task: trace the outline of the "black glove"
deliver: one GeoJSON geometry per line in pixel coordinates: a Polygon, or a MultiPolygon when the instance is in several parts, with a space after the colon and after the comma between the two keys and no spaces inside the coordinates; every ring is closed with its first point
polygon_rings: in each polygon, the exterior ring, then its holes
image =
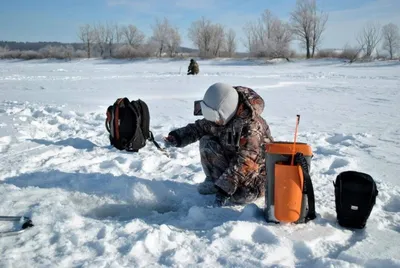
{"type": "Polygon", "coordinates": [[[179,147],[181,144],[181,140],[179,136],[175,131],[171,131],[166,138],[165,136],[164,138],[164,142],[165,140],[166,145],[174,146],[175,147],[179,147]]]}
{"type": "Polygon", "coordinates": [[[166,144],[173,146],[176,146],[177,144],[176,138],[174,136],[170,135],[166,137],[164,137],[164,142],[165,140],[166,144]]]}
{"type": "Polygon", "coordinates": [[[217,193],[216,194],[215,202],[214,203],[214,207],[219,207],[223,206],[229,201],[230,197],[226,192],[221,189],[217,187],[218,189],[217,193]]]}

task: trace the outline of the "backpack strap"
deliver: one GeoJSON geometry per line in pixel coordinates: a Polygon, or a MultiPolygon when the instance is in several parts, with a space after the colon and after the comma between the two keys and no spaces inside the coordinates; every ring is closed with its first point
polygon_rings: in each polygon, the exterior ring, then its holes
{"type": "Polygon", "coordinates": [[[164,148],[161,148],[161,147],[155,140],[152,132],[150,130],[149,132],[149,136],[150,134],[149,141],[153,142],[153,143],[157,148],[159,150],[164,153],[168,158],[169,156],[167,152],[164,148]]]}
{"type": "Polygon", "coordinates": [[[315,203],[315,199],[313,186],[311,178],[309,173],[307,161],[302,153],[296,153],[295,158],[295,163],[300,165],[302,169],[303,173],[304,183],[303,189],[303,193],[307,195],[308,205],[308,212],[305,218],[305,222],[307,222],[316,218],[315,203]]]}

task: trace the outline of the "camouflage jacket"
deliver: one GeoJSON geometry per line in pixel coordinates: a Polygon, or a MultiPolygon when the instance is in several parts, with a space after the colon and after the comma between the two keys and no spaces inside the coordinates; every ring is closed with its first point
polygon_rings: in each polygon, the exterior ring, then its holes
{"type": "Polygon", "coordinates": [[[197,74],[199,73],[199,66],[197,62],[195,61],[194,61],[190,63],[188,67],[188,73],[192,73],[197,74]]]}
{"type": "Polygon", "coordinates": [[[236,114],[225,126],[220,126],[205,119],[198,120],[184,127],[175,130],[169,133],[177,139],[177,147],[183,147],[197,141],[206,134],[217,138],[223,149],[225,155],[230,161],[230,165],[225,171],[217,180],[215,184],[229,194],[235,193],[238,187],[253,187],[258,188],[261,196],[265,193],[264,186],[266,179],[265,154],[265,145],[273,141],[269,127],[267,122],[260,116],[264,109],[264,100],[256,92],[249,88],[239,86],[235,87],[239,94],[239,102],[236,114]]]}

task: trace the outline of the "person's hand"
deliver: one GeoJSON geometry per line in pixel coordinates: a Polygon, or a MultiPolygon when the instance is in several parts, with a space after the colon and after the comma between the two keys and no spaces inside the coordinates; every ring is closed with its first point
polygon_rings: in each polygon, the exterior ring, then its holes
{"type": "Polygon", "coordinates": [[[164,137],[164,141],[168,144],[174,146],[178,145],[177,144],[176,138],[174,136],[170,135],[166,136],[168,137],[164,137]]]}

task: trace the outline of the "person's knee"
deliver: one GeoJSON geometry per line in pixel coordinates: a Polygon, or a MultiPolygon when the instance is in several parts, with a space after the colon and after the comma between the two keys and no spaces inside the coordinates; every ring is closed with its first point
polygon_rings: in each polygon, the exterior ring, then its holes
{"type": "Polygon", "coordinates": [[[205,136],[200,139],[200,152],[202,163],[204,164],[208,163],[209,166],[210,164],[210,169],[214,169],[219,170],[226,169],[228,165],[228,161],[225,156],[223,148],[216,138],[211,136],[205,136]]]}
{"type": "Polygon", "coordinates": [[[200,148],[204,148],[212,146],[215,146],[217,143],[213,137],[211,136],[205,135],[207,136],[203,136],[200,140],[199,142],[200,144],[200,148]]]}

